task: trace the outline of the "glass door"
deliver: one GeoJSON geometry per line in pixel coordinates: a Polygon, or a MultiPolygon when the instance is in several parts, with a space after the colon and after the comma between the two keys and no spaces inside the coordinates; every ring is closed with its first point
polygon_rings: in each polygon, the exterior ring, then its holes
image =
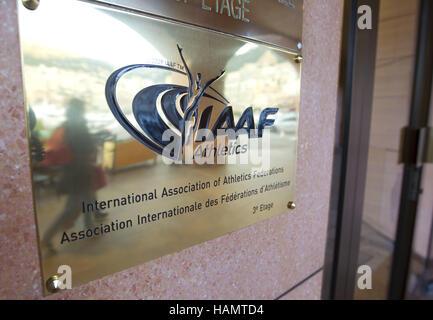
{"type": "Polygon", "coordinates": [[[378,26],[378,34],[371,122],[365,191],[361,227],[361,234],[358,258],[358,266],[369,266],[372,271],[372,289],[366,289],[362,286],[355,285],[354,299],[386,299],[391,275],[391,270],[395,239],[398,223],[404,166],[399,163],[400,141],[400,132],[409,122],[412,92],[412,83],[416,57],[416,46],[419,2],[399,0],[387,1],[381,1],[378,26]]]}
{"type": "Polygon", "coordinates": [[[428,0],[407,1],[403,0],[352,0],[345,1],[340,73],[340,89],[341,97],[337,125],[327,247],[324,270],[322,297],[326,299],[389,299],[426,298],[433,289],[432,255],[433,247],[433,170],[428,163],[433,161],[431,153],[433,138],[430,119],[433,65],[433,3],[428,0]],[[358,26],[358,13],[361,6],[371,6],[373,28],[362,31],[358,26]]]}

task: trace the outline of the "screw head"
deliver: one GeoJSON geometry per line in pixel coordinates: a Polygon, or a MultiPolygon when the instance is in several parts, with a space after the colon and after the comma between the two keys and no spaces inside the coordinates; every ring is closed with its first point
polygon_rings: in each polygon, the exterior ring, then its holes
{"type": "Polygon", "coordinates": [[[56,275],[55,275],[51,277],[46,281],[46,286],[47,290],[51,293],[55,293],[59,291],[60,291],[60,286],[59,288],[60,281],[58,276],[56,275]]]}
{"type": "Polygon", "coordinates": [[[296,209],[296,205],[293,201],[289,201],[288,205],[287,206],[289,210],[293,210],[296,209]]]}
{"type": "Polygon", "coordinates": [[[299,64],[300,63],[302,63],[303,59],[302,55],[297,55],[294,59],[295,62],[299,64]]]}
{"type": "Polygon", "coordinates": [[[300,51],[302,48],[302,43],[300,42],[297,43],[297,47],[300,51]]]}
{"type": "Polygon", "coordinates": [[[30,10],[35,10],[39,5],[40,1],[38,0],[22,0],[22,2],[24,6],[25,7],[30,10]]]}

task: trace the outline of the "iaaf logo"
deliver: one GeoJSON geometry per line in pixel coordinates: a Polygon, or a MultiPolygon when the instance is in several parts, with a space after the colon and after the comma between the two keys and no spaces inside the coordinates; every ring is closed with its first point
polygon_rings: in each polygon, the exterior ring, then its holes
{"type": "Polygon", "coordinates": [[[207,158],[206,164],[217,156],[222,147],[224,155],[245,153],[249,147],[244,144],[234,144],[233,141],[239,140],[239,136],[246,137],[246,141],[253,138],[257,140],[264,137],[265,128],[273,126],[275,120],[268,117],[277,114],[279,108],[266,108],[261,112],[258,125],[256,130],[252,106],[247,108],[235,125],[232,107],[227,99],[211,86],[212,84],[222,77],[226,71],[221,71],[214,77],[203,83],[201,73],[194,78],[182,54],[183,49],[178,45],[178,51],[186,72],[181,71],[170,67],[150,64],[137,64],[124,67],[111,74],[106,84],[106,96],[107,102],[113,114],[120,124],[137,140],[155,152],[178,163],[185,159],[185,154],[193,148],[194,142],[204,144],[191,152],[193,158],[203,157],[207,158]],[[143,89],[134,97],[132,104],[133,114],[142,131],[138,130],[127,118],[121,109],[116,96],[116,87],[120,78],[130,71],[141,68],[152,69],[160,69],[182,74],[188,77],[188,87],[172,84],[159,84],[150,86],[143,89]],[[222,106],[222,110],[218,117],[210,128],[210,122],[214,105],[222,106]],[[203,98],[209,99],[212,103],[199,114],[199,105],[203,98]],[[232,142],[227,146],[226,138],[232,142]],[[218,146],[214,147],[215,138],[218,146]],[[224,140],[218,139],[223,136],[224,140]]]}

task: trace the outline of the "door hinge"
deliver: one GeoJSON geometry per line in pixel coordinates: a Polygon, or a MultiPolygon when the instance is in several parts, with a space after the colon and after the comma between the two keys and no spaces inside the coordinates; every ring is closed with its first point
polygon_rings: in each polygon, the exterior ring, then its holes
{"type": "Polygon", "coordinates": [[[401,131],[400,145],[399,156],[399,163],[404,164],[412,164],[433,163],[433,128],[429,127],[418,128],[416,129],[408,127],[404,127],[401,131]]]}

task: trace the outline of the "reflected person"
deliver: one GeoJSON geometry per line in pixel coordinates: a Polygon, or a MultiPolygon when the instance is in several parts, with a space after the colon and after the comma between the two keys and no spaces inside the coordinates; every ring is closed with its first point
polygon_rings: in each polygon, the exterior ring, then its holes
{"type": "MultiPolygon", "coordinates": [[[[56,166],[61,168],[60,180],[57,187],[57,192],[67,196],[66,204],[60,214],[46,231],[42,240],[42,244],[48,248],[51,252],[55,252],[52,244],[52,240],[56,233],[65,228],[71,228],[80,215],[82,201],[89,202],[96,199],[96,191],[98,184],[95,180],[96,172],[98,168],[95,163],[97,150],[95,141],[89,131],[86,120],[84,116],[85,108],[84,102],[80,99],[72,98],[68,103],[65,115],[66,119],[64,123],[54,131],[52,135],[47,142],[47,153],[45,161],[45,165],[56,166]]],[[[92,217],[90,213],[85,213],[84,218],[85,227],[89,229],[92,225],[92,217]]],[[[107,214],[100,212],[96,212],[95,217],[103,217],[107,214]]]]}

